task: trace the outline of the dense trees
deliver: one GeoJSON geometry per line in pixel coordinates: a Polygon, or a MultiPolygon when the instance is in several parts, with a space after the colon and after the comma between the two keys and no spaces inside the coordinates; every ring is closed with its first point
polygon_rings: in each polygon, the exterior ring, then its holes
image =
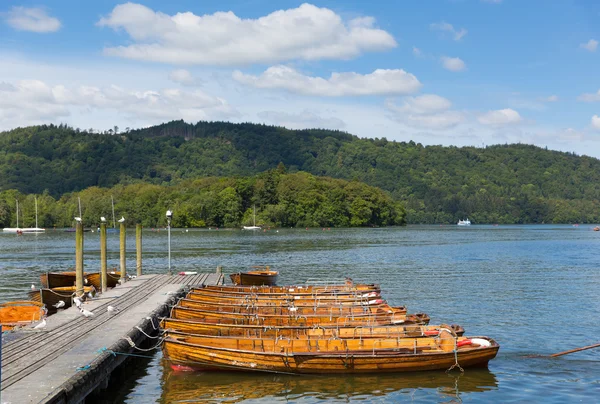
{"type": "MultiPolygon", "coordinates": [[[[273,169],[254,177],[244,178],[204,178],[184,181],[172,186],[139,183],[127,185],[119,184],[112,188],[91,187],[79,192],[66,194],[57,200],[48,194],[38,195],[39,225],[45,227],[69,227],[73,225],[73,217],[78,215],[78,197],[81,201],[84,224],[88,227],[98,225],[100,216],[111,218],[111,196],[114,196],[116,217],[125,216],[130,224],[140,223],[148,227],[165,226],[165,211],[170,208],[174,211],[173,225],[177,227],[236,227],[253,222],[253,206],[256,206],[257,224],[292,227],[373,226],[400,225],[405,224],[403,207],[382,190],[361,183],[316,176],[303,172],[289,174],[273,169]]],[[[19,200],[20,214],[19,219],[21,227],[34,226],[34,195],[24,195],[14,190],[0,192],[0,227],[16,226],[16,213],[15,200],[19,200]]]]}
{"type": "MultiPolygon", "coordinates": [[[[282,162],[289,173],[306,172],[314,175],[360,181],[389,191],[393,198],[405,204],[407,221],[413,223],[452,223],[467,216],[475,223],[600,222],[600,161],[589,157],[547,150],[527,145],[501,145],[484,148],[425,146],[411,142],[394,142],[384,139],[361,139],[343,132],[324,130],[289,130],[285,128],[245,123],[201,122],[194,124],[175,121],[150,128],[120,132],[117,128],[98,134],[62,126],[47,125],[17,129],[0,134],[0,190],[15,189],[23,193],[46,193],[54,197],[95,186],[108,187],[133,184],[174,185],[199,177],[249,177],[274,169],[282,162]]],[[[224,217],[229,224],[241,220],[235,213],[241,204],[242,211],[250,200],[262,206],[262,212],[278,222],[292,221],[306,213],[297,209],[284,190],[279,190],[272,177],[265,175],[252,180],[236,180],[236,194],[224,188],[202,196],[219,203],[219,211],[190,211],[190,218],[224,217]]],[[[314,202],[312,221],[339,216],[315,194],[307,198],[314,202]]],[[[363,223],[361,212],[368,212],[369,201],[361,197],[351,201],[355,224],[363,223]]],[[[0,219],[5,210],[0,203],[0,219]]]]}

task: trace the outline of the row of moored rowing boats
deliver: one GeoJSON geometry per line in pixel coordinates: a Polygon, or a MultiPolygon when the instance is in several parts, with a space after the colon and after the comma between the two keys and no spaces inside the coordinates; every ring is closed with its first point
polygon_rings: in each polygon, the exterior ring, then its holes
{"type": "Polygon", "coordinates": [[[429,325],[429,317],[423,313],[409,314],[404,306],[391,306],[382,298],[379,286],[372,284],[355,284],[349,281],[335,286],[208,286],[193,289],[172,308],[170,317],[162,320],[163,341],[163,354],[175,370],[236,370],[284,373],[354,373],[393,372],[447,369],[455,367],[484,366],[497,355],[499,346],[491,337],[465,337],[462,327],[454,325],[429,325]]]}

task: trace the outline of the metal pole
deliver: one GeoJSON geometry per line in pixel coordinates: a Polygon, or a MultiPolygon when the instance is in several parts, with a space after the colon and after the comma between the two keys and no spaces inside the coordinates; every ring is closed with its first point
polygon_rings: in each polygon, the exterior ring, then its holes
{"type": "Polygon", "coordinates": [[[170,236],[171,224],[171,220],[170,218],[166,219],[168,220],[168,271],[169,275],[172,275],[171,266],[171,245],[170,236]]]}
{"type": "Polygon", "coordinates": [[[142,274],[142,225],[140,224],[136,224],[136,249],[137,261],[136,265],[137,273],[136,271],[137,276],[141,276],[142,274]]]}
{"type": "Polygon", "coordinates": [[[101,264],[101,285],[102,293],[106,292],[107,288],[107,234],[106,223],[102,222],[100,226],[100,242],[101,264]]]}
{"type": "Polygon", "coordinates": [[[76,292],[77,296],[82,296],[84,292],[84,288],[83,283],[84,283],[83,260],[83,245],[84,247],[83,238],[83,225],[81,221],[76,221],[76,263],[75,267],[76,271],[76,292]]]}
{"type": "Polygon", "coordinates": [[[126,227],[123,221],[120,225],[120,276],[121,282],[126,282],[126,227]]]}

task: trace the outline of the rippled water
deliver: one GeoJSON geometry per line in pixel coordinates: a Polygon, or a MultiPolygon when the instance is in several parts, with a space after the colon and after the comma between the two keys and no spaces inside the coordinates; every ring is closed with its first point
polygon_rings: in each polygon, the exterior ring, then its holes
{"type": "MultiPolygon", "coordinates": [[[[268,265],[280,271],[280,284],[302,283],[309,278],[337,278],[349,276],[359,281],[380,283],[388,301],[395,305],[407,305],[410,311],[424,311],[430,315],[433,323],[457,323],[465,327],[468,335],[488,335],[502,344],[498,357],[491,362],[488,370],[467,370],[463,373],[428,372],[413,374],[318,377],[231,373],[175,374],[163,361],[159,351],[149,358],[135,360],[99,402],[160,403],[177,402],[291,402],[306,403],[363,401],[375,403],[405,401],[428,402],[489,402],[526,401],[563,402],[596,401],[600,392],[600,350],[590,350],[552,359],[543,356],[600,342],[598,321],[600,282],[599,261],[600,235],[587,226],[473,226],[466,228],[451,226],[414,226],[380,229],[284,230],[255,233],[224,230],[172,231],[172,264],[175,270],[213,271],[220,264],[226,273],[245,270],[254,265],[268,265]]],[[[51,230],[48,234],[20,236],[0,234],[0,301],[22,298],[43,271],[65,269],[74,265],[74,234],[51,230]]],[[[166,272],[167,263],[166,232],[144,231],[144,271],[150,273],[166,272]]],[[[98,234],[86,232],[86,270],[97,270],[99,266],[98,234]]],[[[118,234],[109,234],[109,265],[118,266],[118,234]]],[[[129,272],[135,272],[134,231],[128,234],[129,272]]]]}

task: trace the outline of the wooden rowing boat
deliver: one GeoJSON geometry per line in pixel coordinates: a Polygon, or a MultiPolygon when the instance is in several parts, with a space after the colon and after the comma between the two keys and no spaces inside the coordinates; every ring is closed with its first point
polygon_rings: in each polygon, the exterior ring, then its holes
{"type": "Polygon", "coordinates": [[[335,315],[339,316],[344,315],[368,315],[386,312],[393,313],[406,313],[406,307],[392,307],[386,304],[383,300],[379,299],[371,305],[337,305],[333,304],[329,305],[298,306],[290,305],[262,305],[246,304],[230,305],[218,303],[197,302],[196,300],[181,298],[177,306],[224,313],[231,313],[269,315],[291,315],[295,316],[304,315],[335,315]]]}
{"type": "Polygon", "coordinates": [[[258,286],[265,285],[276,285],[277,280],[279,272],[277,271],[270,270],[268,266],[263,270],[259,270],[244,272],[235,273],[230,275],[230,278],[235,285],[254,285],[258,286]]]}
{"type": "Polygon", "coordinates": [[[355,298],[367,297],[373,293],[380,293],[379,289],[352,289],[323,291],[316,289],[299,289],[295,288],[281,289],[277,289],[274,291],[253,291],[249,290],[231,291],[222,291],[210,288],[194,288],[190,291],[193,295],[200,296],[226,298],[235,298],[256,297],[261,299],[268,298],[285,298],[289,299],[296,298],[326,299],[355,298]]]}
{"type": "Polygon", "coordinates": [[[440,328],[450,328],[459,336],[464,335],[464,328],[458,325],[446,325],[432,326],[412,324],[408,325],[381,325],[348,327],[332,326],[307,327],[296,326],[267,327],[259,325],[240,325],[204,322],[195,320],[182,320],[170,318],[163,318],[160,326],[165,330],[169,330],[192,334],[223,336],[268,337],[275,337],[298,338],[302,336],[346,338],[380,338],[429,336],[436,335],[440,328]]]}
{"type": "MultiPolygon", "coordinates": [[[[96,272],[87,275],[87,278],[90,284],[98,290],[102,290],[101,279],[101,273],[96,272]]],[[[107,272],[107,288],[112,288],[117,286],[120,278],[120,274],[115,271],[107,272]]]]}
{"type": "MultiPolygon", "coordinates": [[[[54,314],[57,310],[54,306],[61,300],[65,302],[65,306],[62,308],[67,308],[71,306],[72,302],[72,298],[75,294],[76,288],[75,286],[68,286],[64,287],[58,287],[50,289],[46,288],[39,289],[28,292],[29,298],[33,301],[45,304],[48,314],[54,314]]],[[[95,288],[92,286],[84,286],[84,293],[90,292],[95,295],[95,288]]]]}
{"type": "Polygon", "coordinates": [[[246,324],[276,327],[283,326],[355,326],[370,325],[393,324],[407,324],[411,323],[426,324],[429,322],[429,317],[424,313],[408,314],[404,311],[397,313],[389,313],[383,309],[381,313],[368,315],[303,315],[299,316],[287,315],[269,315],[226,313],[188,308],[179,306],[172,307],[170,318],[178,319],[199,320],[216,323],[237,324],[246,324]]]}
{"type": "Polygon", "coordinates": [[[194,288],[193,291],[198,291],[200,290],[218,292],[226,292],[234,294],[297,294],[309,295],[323,293],[350,292],[354,293],[375,291],[380,292],[380,286],[375,284],[355,284],[351,282],[346,284],[334,285],[299,285],[277,286],[238,286],[216,285],[206,285],[200,288],[194,288]]]}
{"type": "MultiPolygon", "coordinates": [[[[63,272],[47,272],[41,275],[40,276],[40,281],[43,288],[50,288],[74,286],[76,281],[76,271],[65,271],[63,272]]],[[[101,290],[101,276],[100,272],[86,272],[84,275],[84,286],[94,286],[97,290],[101,290]]],[[[118,283],[120,275],[113,272],[107,272],[107,287],[115,287],[118,283]]]]}
{"type": "Polygon", "coordinates": [[[41,320],[46,313],[45,305],[41,303],[33,301],[13,301],[0,304],[0,323],[3,331],[11,330],[16,327],[30,324],[41,320]]]}
{"type": "Polygon", "coordinates": [[[194,336],[169,336],[164,340],[163,349],[164,356],[174,366],[183,370],[238,370],[289,373],[312,373],[319,374],[348,373],[396,372],[431,370],[446,370],[457,364],[464,368],[472,366],[486,366],[488,362],[496,356],[499,346],[493,339],[485,337],[455,337],[450,330],[444,330],[436,337],[407,338],[339,339],[318,338],[314,339],[259,339],[232,337],[194,336]]]}
{"type": "Polygon", "coordinates": [[[336,304],[344,305],[365,304],[383,299],[378,292],[370,292],[358,294],[346,295],[333,295],[329,294],[305,296],[289,294],[274,295],[254,295],[250,294],[237,296],[232,296],[225,294],[204,294],[191,291],[187,294],[186,298],[201,302],[225,304],[242,304],[279,305],[292,303],[297,306],[305,305],[336,304]]]}

